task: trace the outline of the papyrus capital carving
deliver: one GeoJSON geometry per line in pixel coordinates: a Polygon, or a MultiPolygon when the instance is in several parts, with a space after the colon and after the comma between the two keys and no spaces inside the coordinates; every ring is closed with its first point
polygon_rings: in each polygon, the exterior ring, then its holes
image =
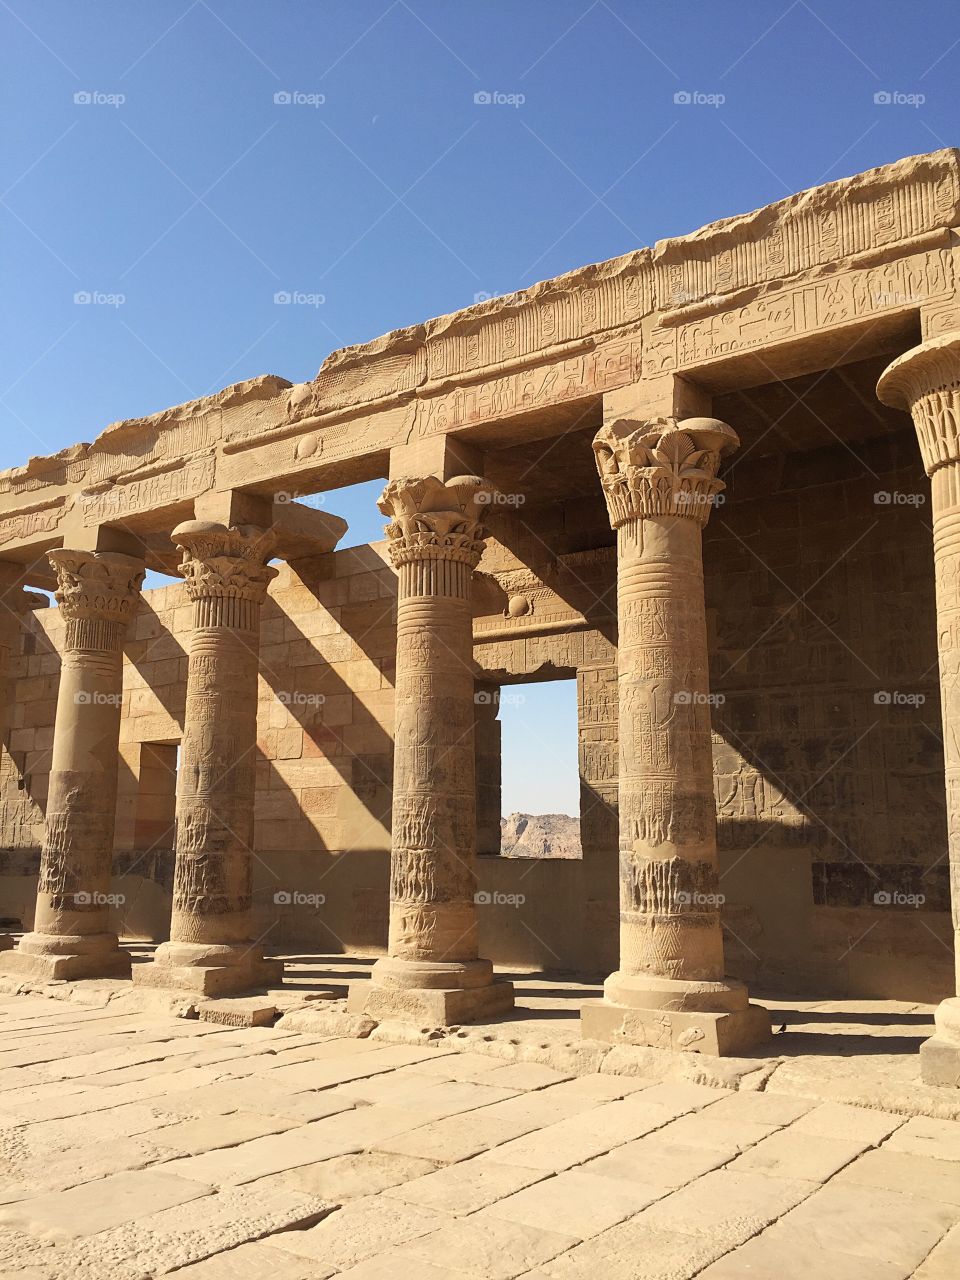
{"type": "Polygon", "coordinates": [[[723,422],[710,418],[691,418],[678,421],[673,418],[661,417],[642,422],[623,420],[602,427],[592,443],[612,525],[615,530],[633,519],[667,515],[688,517],[703,527],[717,496],[725,486],[717,477],[721,457],[732,452],[740,444],[735,432],[723,422]]]}
{"type": "Polygon", "coordinates": [[[888,366],[877,383],[877,396],[884,404],[911,412],[917,433],[925,470],[930,476],[941,467],[960,460],[960,332],[953,332],[925,342],[907,351],[888,366]]]}
{"type": "Polygon", "coordinates": [[[479,518],[494,489],[478,476],[460,476],[444,482],[433,476],[422,478],[399,478],[389,482],[377,503],[381,512],[392,519],[386,530],[392,564],[397,568],[416,560],[450,560],[476,567],[483,550],[485,532],[479,518]]]}
{"type": "Polygon", "coordinates": [[[172,538],[183,554],[179,570],[185,581],[188,594],[193,601],[216,599],[234,599],[262,605],[270,581],[276,576],[277,570],[265,563],[275,544],[274,531],[246,525],[229,527],[213,522],[191,521],[180,525],[173,531],[172,538]]]}
{"type": "Polygon", "coordinates": [[[143,562],[134,557],[118,553],[77,551],[64,548],[48,551],[48,559],[57,574],[58,585],[55,597],[67,622],[67,647],[115,648],[119,644],[126,626],[139,608],[144,571],[143,562]]]}

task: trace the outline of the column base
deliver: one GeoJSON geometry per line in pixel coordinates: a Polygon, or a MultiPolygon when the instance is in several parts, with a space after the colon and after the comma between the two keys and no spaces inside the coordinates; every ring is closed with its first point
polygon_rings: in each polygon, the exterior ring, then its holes
{"type": "Polygon", "coordinates": [[[127,953],[119,948],[116,936],[111,934],[59,936],[35,933],[23,935],[18,946],[0,955],[0,972],[41,980],[76,980],[90,978],[130,978],[131,960],[127,953]]]}
{"type": "Polygon", "coordinates": [[[936,1033],[920,1045],[921,1077],[924,1083],[952,1088],[960,1088],[960,998],[952,998],[941,1002],[935,1013],[936,1033]]]}
{"type": "Polygon", "coordinates": [[[737,982],[695,982],[617,973],[606,979],[604,999],[585,1002],[581,1008],[581,1036],[613,1044],[628,1044],[721,1056],[740,1056],[764,1043],[772,1033],[769,1011],[748,1001],[746,986],[737,982]]]}
{"type": "Polygon", "coordinates": [[[283,985],[284,961],[265,959],[259,951],[240,946],[189,944],[167,942],[159,947],[152,962],[137,966],[133,972],[133,983],[137,986],[180,990],[208,997],[240,995],[283,985]]]}
{"type": "Polygon", "coordinates": [[[383,958],[374,965],[370,979],[351,983],[348,989],[347,1008],[349,1012],[364,1013],[378,1020],[397,1019],[422,1025],[445,1026],[481,1021],[508,1011],[514,1007],[515,1000],[513,983],[493,980],[492,964],[487,960],[459,963],[414,961],[383,958]]]}

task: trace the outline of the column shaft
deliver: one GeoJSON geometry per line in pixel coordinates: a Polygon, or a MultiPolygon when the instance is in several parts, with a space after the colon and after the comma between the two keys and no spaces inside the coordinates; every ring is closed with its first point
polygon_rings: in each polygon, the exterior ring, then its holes
{"type": "Polygon", "coordinates": [[[721,456],[737,446],[736,434],[715,419],[661,419],[640,423],[623,421],[602,429],[593,443],[610,516],[618,541],[618,628],[620,896],[620,968],[606,980],[604,1000],[582,1006],[583,1036],[717,1054],[741,1053],[770,1033],[767,1011],[749,1004],[744,985],[725,979],[720,921],[709,702],[707,644],[700,533],[722,483],[715,478],[721,456]]]}
{"type": "Polygon", "coordinates": [[[885,370],[876,388],[879,399],[887,405],[911,412],[926,473],[931,479],[939,667],[941,691],[948,850],[954,942],[954,994],[941,1002],[935,1013],[936,1033],[920,1047],[921,1075],[925,1083],[960,1087],[960,333],[955,332],[930,340],[904,353],[885,370]]]}
{"type": "Polygon", "coordinates": [[[144,568],[135,558],[119,554],[63,551],[49,553],[59,579],[58,598],[66,627],[58,696],[34,932],[23,937],[18,949],[5,957],[4,966],[56,979],[129,974],[130,960],[109,928],[110,888],[118,781],[119,741],[122,695],[122,645],[128,622],[138,604],[144,568]]]}
{"type": "Polygon", "coordinates": [[[190,641],[184,727],[177,781],[176,856],[170,941],[159,946],[153,964],[139,967],[133,976],[138,984],[182,988],[215,997],[282,983],[283,962],[265,960],[252,926],[252,877],[260,617],[267,586],[277,572],[265,563],[275,542],[272,534],[254,526],[229,527],[211,522],[192,521],[178,527],[172,535],[184,554],[181,568],[194,609],[194,630],[190,641]]]}
{"type": "Polygon", "coordinates": [[[475,1020],[513,1006],[512,985],[493,981],[492,964],[478,956],[476,885],[475,667],[473,662],[471,580],[484,545],[476,508],[491,492],[477,476],[448,480],[391,480],[380,501],[380,510],[394,518],[387,531],[398,576],[395,753],[388,956],[376,963],[370,981],[352,985],[348,1006],[381,1017],[397,1017],[443,1024],[475,1020]]]}

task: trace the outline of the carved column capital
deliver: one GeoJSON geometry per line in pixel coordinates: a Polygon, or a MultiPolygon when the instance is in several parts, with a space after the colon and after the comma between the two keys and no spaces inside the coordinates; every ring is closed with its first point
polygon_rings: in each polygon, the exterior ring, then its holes
{"type": "Polygon", "coordinates": [[[49,562],[56,572],[58,583],[55,597],[67,622],[66,649],[119,649],[126,627],[139,608],[141,598],[140,591],[144,576],[144,564],[139,559],[119,553],[78,551],[63,548],[47,552],[49,562]]]}
{"type": "Polygon", "coordinates": [[[483,507],[489,503],[494,490],[478,476],[460,476],[444,482],[433,476],[422,478],[401,478],[390,481],[377,503],[381,512],[392,519],[386,529],[391,560],[395,568],[417,561],[444,560],[467,565],[472,569],[478,564],[483,550],[485,533],[479,518],[483,507]]]}
{"type": "Polygon", "coordinates": [[[722,422],[712,418],[690,418],[679,421],[673,418],[660,417],[641,422],[621,420],[600,429],[592,443],[613,529],[618,529],[632,520],[655,516],[684,516],[704,527],[717,494],[726,486],[716,477],[721,457],[734,451],[740,443],[734,430],[722,422]]]}
{"type": "Polygon", "coordinates": [[[234,599],[260,606],[265,598],[269,583],[278,572],[266,563],[276,541],[274,531],[246,525],[229,527],[214,522],[190,521],[177,526],[170,536],[183,554],[179,570],[185,581],[189,598],[195,602],[216,599],[234,599]]]}
{"type": "Polygon", "coordinates": [[[929,476],[946,465],[960,460],[960,332],[953,332],[925,342],[907,351],[888,366],[877,382],[877,395],[883,404],[911,412],[915,424],[925,469],[929,476]]]}

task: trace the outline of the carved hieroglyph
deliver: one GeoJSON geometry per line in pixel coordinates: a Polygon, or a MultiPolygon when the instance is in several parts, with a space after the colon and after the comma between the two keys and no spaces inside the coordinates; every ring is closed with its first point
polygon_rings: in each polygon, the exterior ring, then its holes
{"type": "Polygon", "coordinates": [[[618,538],[619,705],[620,969],[605,982],[605,1008],[584,1010],[584,1033],[609,1038],[612,1033],[668,1047],[731,1051],[731,1043],[706,1019],[690,1021],[689,1014],[723,1014],[727,1023],[742,1013],[752,1025],[748,1038],[759,1028],[742,986],[725,981],[720,921],[712,767],[707,640],[702,569],[701,533],[723,484],[717,477],[721,457],[737,447],[736,433],[719,420],[658,418],[642,423],[621,420],[601,429],[593,443],[611,524],[618,538]],[[629,1008],[634,1014],[632,1026],[611,1027],[610,1006],[629,1008]]]}
{"type": "Polygon", "coordinates": [[[257,698],[260,615],[267,588],[277,571],[266,563],[275,542],[273,533],[253,526],[230,527],[200,520],[179,525],[172,536],[182,553],[181,573],[194,608],[194,629],[190,645],[184,729],[178,776],[175,883],[170,942],[158,948],[155,964],[136,979],[154,985],[170,984],[203,990],[208,994],[254,986],[279,976],[251,939],[252,874],[257,698]]]}
{"type": "MultiPolygon", "coordinates": [[[[468,994],[489,1011],[492,1000],[512,1004],[512,987],[492,981],[491,963],[478,958],[476,906],[475,679],[472,649],[471,577],[483,551],[484,533],[479,518],[491,490],[477,477],[463,475],[445,483],[430,475],[423,479],[394,479],[387,485],[378,505],[392,519],[386,530],[391,560],[399,575],[396,678],[395,760],[392,828],[389,955],[374,967],[370,986],[398,990],[430,989],[438,996],[437,1018],[462,1020],[470,1015],[468,994]]],[[[358,1000],[369,1002],[371,993],[358,990],[358,1000]]]]}
{"type": "MultiPolygon", "coordinates": [[[[929,340],[907,352],[887,367],[878,384],[878,397],[886,404],[912,412],[925,469],[931,480],[938,642],[948,840],[957,993],[960,997],[960,331],[929,340]]],[[[947,999],[939,1007],[936,1016],[937,1034],[921,1047],[922,1075],[930,1083],[956,1085],[960,1075],[960,999],[947,999]]]]}
{"type": "Polygon", "coordinates": [[[122,646],[127,627],[139,604],[144,571],[142,562],[130,556],[63,549],[48,553],[58,580],[57,600],[66,623],[34,932],[22,938],[18,951],[5,957],[5,965],[60,978],[99,976],[129,972],[130,958],[118,949],[118,938],[108,930],[111,870],[118,778],[118,753],[122,696],[122,646]]]}

